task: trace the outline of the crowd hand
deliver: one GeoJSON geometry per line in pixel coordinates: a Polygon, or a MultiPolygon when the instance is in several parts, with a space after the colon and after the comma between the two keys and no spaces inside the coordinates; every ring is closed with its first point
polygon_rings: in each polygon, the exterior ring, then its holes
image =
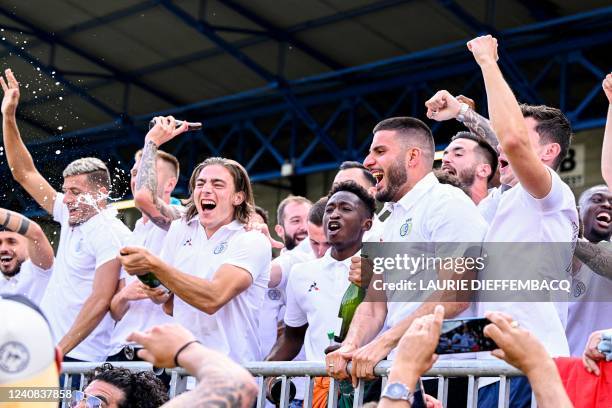
{"type": "Polygon", "coordinates": [[[603,81],[602,84],[603,89],[608,100],[610,105],[612,105],[612,73],[609,73],[603,81]]]}
{"type": "Polygon", "coordinates": [[[474,112],[476,109],[476,104],[474,100],[470,98],[463,95],[459,95],[455,98],[461,103],[464,103],[468,105],[470,109],[472,109],[474,112]]]}
{"type": "Polygon", "coordinates": [[[525,329],[520,327],[510,315],[500,312],[488,312],[484,315],[492,322],[484,328],[484,334],[495,342],[499,348],[492,351],[492,355],[503,360],[524,372],[527,376],[528,375],[550,357],[542,344],[532,333],[525,329]]]}
{"type": "Polygon", "coordinates": [[[443,121],[456,118],[460,111],[460,102],[446,90],[440,90],[431,98],[424,103],[427,108],[427,112],[426,114],[428,118],[438,121],[443,121]]]}
{"type": "Polygon", "coordinates": [[[598,361],[606,359],[605,358],[604,354],[599,351],[598,346],[601,341],[604,330],[594,332],[590,335],[582,357],[582,359],[585,369],[589,372],[594,374],[598,376],[600,375],[600,370],[598,366],[598,361]]]}
{"type": "Polygon", "coordinates": [[[2,87],[4,94],[1,107],[1,111],[3,115],[8,116],[15,116],[17,107],[19,100],[20,94],[19,85],[11,69],[5,69],[6,81],[4,77],[0,76],[0,84],[2,87]]]}
{"type": "Polygon", "coordinates": [[[266,236],[271,244],[272,248],[281,249],[285,246],[283,243],[273,238],[270,233],[267,224],[263,223],[254,222],[250,222],[244,227],[248,231],[252,231],[250,230],[258,231],[266,236]]]}
{"type": "Polygon", "coordinates": [[[121,291],[124,298],[129,301],[133,301],[145,299],[149,297],[145,290],[148,287],[138,280],[135,280],[123,288],[121,291]]]}
{"type": "Polygon", "coordinates": [[[187,131],[189,124],[186,120],[178,127],[176,127],[176,122],[174,117],[170,116],[165,117],[159,116],[154,118],[155,124],[149,131],[146,136],[145,140],[149,140],[159,146],[169,141],[178,135],[187,131]]]}
{"type": "Polygon", "coordinates": [[[424,393],[424,397],[426,408],[443,408],[443,404],[438,400],[432,396],[424,393]]]}
{"type": "Polygon", "coordinates": [[[432,367],[438,356],[434,353],[439,341],[441,328],[444,317],[444,306],[438,305],[434,308],[434,313],[415,319],[399,341],[397,356],[392,366],[392,370],[398,369],[402,372],[411,372],[418,378],[432,367]]]}
{"type": "Polygon", "coordinates": [[[337,380],[344,380],[349,378],[347,370],[347,366],[352,354],[356,349],[355,345],[348,344],[340,346],[340,348],[326,355],[325,360],[326,364],[327,374],[337,380]]]}
{"type": "Polygon", "coordinates": [[[374,374],[374,367],[390,353],[392,349],[385,344],[379,338],[373,340],[369,343],[351,353],[345,353],[346,357],[352,360],[351,375],[351,380],[354,388],[356,387],[359,379],[371,380],[377,378],[374,374]]]}
{"type": "Polygon", "coordinates": [[[126,272],[131,275],[144,275],[148,273],[152,270],[153,262],[153,256],[147,249],[139,247],[125,247],[120,250],[120,254],[116,257],[121,263],[126,272]]]}
{"type": "Polygon", "coordinates": [[[151,288],[143,284],[143,289],[142,289],[145,294],[153,303],[158,304],[164,304],[170,299],[171,293],[163,287],[159,286],[155,288],[151,288]]]}
{"type": "Polygon", "coordinates": [[[475,59],[477,63],[481,66],[484,64],[495,62],[498,60],[498,54],[497,50],[498,46],[498,43],[496,39],[490,35],[477,37],[469,42],[468,41],[467,46],[468,50],[472,52],[475,59]]]}
{"type": "Polygon", "coordinates": [[[175,366],[174,359],[179,349],[189,342],[196,340],[194,335],[182,326],[177,324],[167,324],[152,327],[149,331],[143,332],[138,331],[130,334],[126,340],[136,342],[144,347],[137,352],[139,357],[151,363],[156,367],[165,368],[171,368],[175,366]]]}

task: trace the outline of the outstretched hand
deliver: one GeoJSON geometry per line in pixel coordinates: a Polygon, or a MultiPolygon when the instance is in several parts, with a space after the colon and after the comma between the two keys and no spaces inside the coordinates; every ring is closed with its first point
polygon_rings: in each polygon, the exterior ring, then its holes
{"type": "Polygon", "coordinates": [[[426,114],[428,118],[438,121],[443,121],[455,118],[458,116],[461,106],[460,102],[446,90],[440,90],[431,98],[424,103],[427,108],[427,112],[426,114]]]}
{"type": "Polygon", "coordinates": [[[497,39],[489,35],[477,37],[467,43],[467,48],[472,52],[475,59],[477,63],[481,66],[488,63],[495,62],[499,59],[497,50],[498,46],[497,39]]]}
{"type": "Polygon", "coordinates": [[[20,92],[19,88],[19,84],[10,68],[5,70],[6,81],[4,77],[0,76],[0,84],[2,87],[4,94],[1,107],[1,111],[3,115],[8,116],[14,116],[19,102],[20,92]]]}
{"type": "Polygon", "coordinates": [[[154,142],[158,147],[179,135],[187,131],[190,124],[185,120],[179,127],[176,127],[176,121],[174,117],[170,116],[164,117],[160,116],[154,118],[155,124],[149,131],[146,136],[145,140],[154,142]]]}

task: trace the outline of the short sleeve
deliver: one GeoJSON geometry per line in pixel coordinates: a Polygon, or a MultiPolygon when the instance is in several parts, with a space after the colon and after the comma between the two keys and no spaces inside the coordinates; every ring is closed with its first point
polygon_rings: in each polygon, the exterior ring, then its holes
{"type": "Polygon", "coordinates": [[[304,310],[301,308],[299,300],[297,297],[298,293],[296,284],[298,280],[298,276],[295,272],[296,268],[293,268],[287,283],[286,294],[286,306],[284,318],[285,324],[292,327],[300,327],[308,323],[307,316],[304,310]]]}
{"type": "Polygon", "coordinates": [[[170,265],[174,265],[174,256],[177,251],[177,243],[181,241],[179,235],[181,229],[185,222],[181,217],[171,223],[170,227],[164,239],[159,256],[164,262],[170,265]]]}
{"type": "Polygon", "coordinates": [[[95,260],[95,268],[97,269],[104,264],[117,257],[120,250],[128,239],[130,234],[129,229],[120,221],[117,219],[112,221],[111,225],[106,226],[112,230],[112,232],[108,231],[104,234],[88,234],[92,237],[94,237],[91,247],[95,260]]]}
{"type": "Polygon", "coordinates": [[[53,207],[53,220],[63,225],[66,223],[69,215],[68,211],[68,207],[63,203],[64,194],[57,192],[53,207]]]}
{"type": "Polygon", "coordinates": [[[257,231],[247,231],[233,238],[231,242],[223,264],[228,264],[242,268],[251,274],[253,282],[263,274],[269,273],[271,258],[271,245],[268,239],[264,235],[257,231]]]}
{"type": "Polygon", "coordinates": [[[430,237],[430,242],[482,242],[487,230],[487,224],[475,205],[467,196],[460,196],[457,194],[445,194],[431,206],[429,213],[428,222],[431,234],[430,237]]]}
{"type": "Polygon", "coordinates": [[[523,190],[524,195],[524,199],[534,204],[536,208],[543,213],[556,212],[570,205],[575,207],[575,201],[570,204],[566,198],[565,190],[572,192],[567,185],[563,182],[557,173],[547,166],[546,168],[551,175],[551,189],[547,196],[539,199],[534,197],[525,190],[523,190]]]}

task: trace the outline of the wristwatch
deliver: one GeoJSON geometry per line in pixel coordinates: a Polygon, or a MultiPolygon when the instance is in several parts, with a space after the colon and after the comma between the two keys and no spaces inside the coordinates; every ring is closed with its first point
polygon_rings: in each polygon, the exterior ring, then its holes
{"type": "Polygon", "coordinates": [[[414,394],[405,384],[398,382],[387,383],[381,394],[381,398],[387,398],[391,400],[403,400],[409,402],[411,406],[414,401],[414,394]]]}
{"type": "Polygon", "coordinates": [[[459,112],[456,118],[459,121],[463,123],[465,120],[465,116],[464,116],[467,111],[469,107],[466,103],[461,103],[459,112]]]}

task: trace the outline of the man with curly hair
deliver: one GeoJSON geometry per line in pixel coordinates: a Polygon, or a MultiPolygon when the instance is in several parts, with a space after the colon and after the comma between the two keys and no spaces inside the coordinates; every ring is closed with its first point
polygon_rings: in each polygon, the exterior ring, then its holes
{"type": "Polygon", "coordinates": [[[133,372],[126,368],[116,367],[109,363],[105,363],[88,374],[89,383],[83,392],[73,391],[73,402],[81,404],[87,402],[88,406],[96,406],[112,408],[158,408],[169,400],[165,385],[157,378],[153,372],[133,372]]]}

